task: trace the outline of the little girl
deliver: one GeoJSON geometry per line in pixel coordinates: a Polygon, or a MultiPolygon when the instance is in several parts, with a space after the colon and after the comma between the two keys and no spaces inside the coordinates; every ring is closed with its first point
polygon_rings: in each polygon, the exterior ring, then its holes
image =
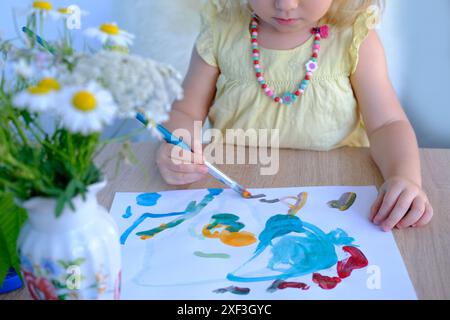
{"type": "MultiPolygon", "coordinates": [[[[202,12],[202,27],[192,54],[191,63],[184,82],[185,98],[174,104],[169,123],[164,124],[171,130],[182,128],[191,133],[185,140],[194,137],[194,122],[209,118],[213,127],[223,132],[227,129],[279,129],[279,144],[281,148],[293,148],[325,151],[345,146],[368,147],[385,180],[371,209],[370,219],[384,230],[423,226],[431,221],[433,210],[422,188],[419,154],[415,134],[398,100],[388,76],[384,50],[376,32],[372,28],[377,20],[378,9],[383,4],[378,0],[209,0],[202,12]]],[[[191,140],[193,154],[188,155],[191,160],[176,164],[174,160],[186,159],[185,155],[177,159],[172,145],[163,142],[158,152],[157,161],[162,176],[169,184],[187,184],[202,179],[207,173],[207,168],[203,163],[201,141],[191,140]]]]}

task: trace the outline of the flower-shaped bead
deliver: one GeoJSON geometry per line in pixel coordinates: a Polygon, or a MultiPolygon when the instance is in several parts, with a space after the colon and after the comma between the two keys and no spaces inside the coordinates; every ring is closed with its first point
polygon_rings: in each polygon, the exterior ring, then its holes
{"type": "Polygon", "coordinates": [[[309,72],[313,73],[313,72],[317,70],[318,66],[317,62],[316,62],[312,60],[311,60],[307,62],[306,67],[306,71],[309,72]]]}

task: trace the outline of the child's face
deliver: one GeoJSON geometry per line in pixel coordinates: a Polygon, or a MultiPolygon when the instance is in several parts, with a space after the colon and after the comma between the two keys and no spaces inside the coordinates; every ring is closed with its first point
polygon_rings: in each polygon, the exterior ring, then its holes
{"type": "Polygon", "coordinates": [[[332,3],[332,0],[249,0],[250,5],[254,11],[262,21],[272,26],[277,32],[294,32],[317,22],[327,13],[332,3]]]}

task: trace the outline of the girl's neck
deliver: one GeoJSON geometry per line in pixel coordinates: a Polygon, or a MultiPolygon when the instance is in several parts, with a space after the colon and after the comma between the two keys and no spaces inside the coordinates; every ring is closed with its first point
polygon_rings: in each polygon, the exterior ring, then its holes
{"type": "Polygon", "coordinates": [[[258,37],[258,41],[261,47],[268,49],[279,50],[287,50],[295,48],[301,45],[309,40],[312,36],[310,31],[313,27],[317,26],[317,23],[312,23],[297,30],[292,32],[280,32],[274,27],[268,23],[260,20],[260,28],[258,37]]]}

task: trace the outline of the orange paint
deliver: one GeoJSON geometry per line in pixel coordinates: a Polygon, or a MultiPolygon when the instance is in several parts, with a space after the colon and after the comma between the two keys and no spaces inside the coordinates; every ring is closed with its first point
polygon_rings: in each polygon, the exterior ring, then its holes
{"type": "Polygon", "coordinates": [[[256,238],[252,233],[244,231],[238,232],[230,232],[226,230],[223,230],[220,235],[220,240],[224,243],[228,245],[236,247],[247,246],[252,244],[256,242],[256,238]]]}
{"type": "Polygon", "coordinates": [[[251,193],[249,192],[250,191],[244,190],[242,194],[243,197],[247,199],[249,199],[251,197],[251,193]]]}
{"type": "Polygon", "coordinates": [[[221,242],[230,246],[238,247],[250,245],[256,242],[256,237],[252,233],[244,231],[238,232],[231,232],[225,229],[218,231],[211,232],[211,230],[217,229],[223,227],[225,227],[220,224],[212,229],[208,229],[209,225],[204,226],[202,230],[202,234],[207,238],[217,238],[221,240],[221,242]]]}
{"type": "Polygon", "coordinates": [[[216,228],[208,229],[208,228],[210,225],[209,224],[205,226],[204,227],[202,230],[203,237],[204,236],[208,238],[219,238],[220,236],[220,231],[215,231],[212,233],[211,234],[211,230],[217,229],[223,226],[220,224],[215,227],[216,228]]]}

